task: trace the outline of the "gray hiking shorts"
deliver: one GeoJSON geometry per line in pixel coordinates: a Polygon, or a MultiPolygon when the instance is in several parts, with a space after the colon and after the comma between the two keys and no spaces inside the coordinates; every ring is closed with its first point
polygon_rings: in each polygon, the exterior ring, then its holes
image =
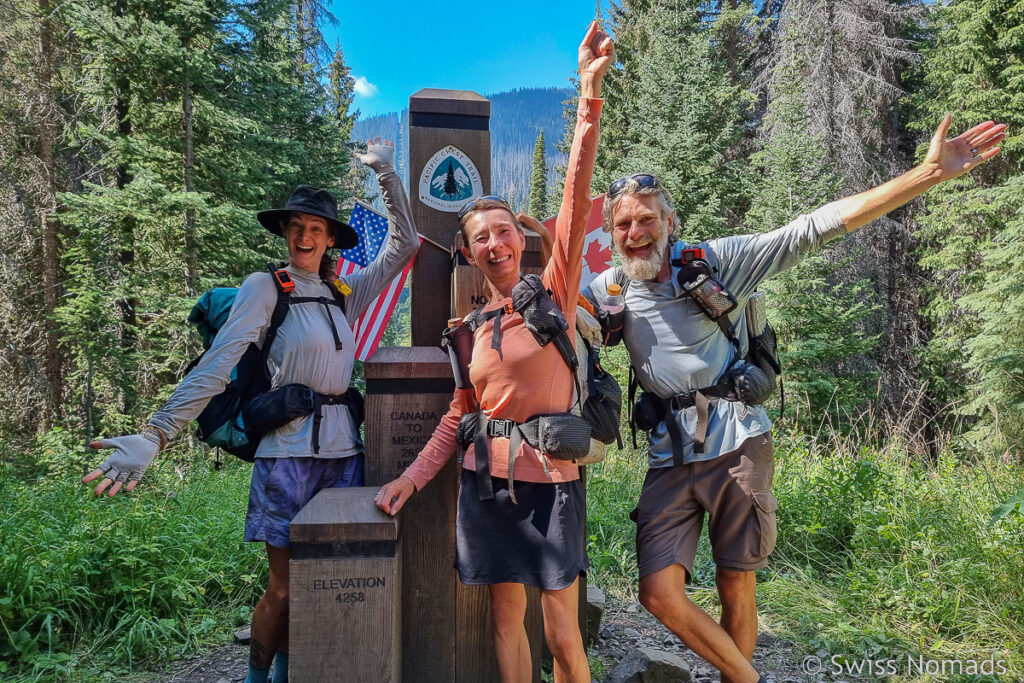
{"type": "Polygon", "coordinates": [[[719,568],[736,571],[750,571],[765,567],[776,542],[776,500],[770,489],[774,471],[774,457],[770,432],[746,439],[737,450],[712,459],[678,466],[650,469],[647,473],[637,507],[630,515],[637,526],[636,539],[639,573],[641,577],[652,574],[674,564],[683,564],[690,578],[706,512],[709,517],[708,529],[715,563],[719,568]]]}

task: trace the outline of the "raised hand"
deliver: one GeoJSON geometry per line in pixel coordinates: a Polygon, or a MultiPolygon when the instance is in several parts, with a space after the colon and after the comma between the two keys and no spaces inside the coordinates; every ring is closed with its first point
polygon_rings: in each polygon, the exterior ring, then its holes
{"type": "Polygon", "coordinates": [[[379,136],[372,140],[368,139],[366,141],[367,150],[364,152],[355,152],[353,155],[356,160],[372,168],[374,171],[379,173],[394,168],[394,162],[395,149],[393,141],[383,140],[383,142],[379,136]]]}
{"type": "Polygon", "coordinates": [[[97,468],[83,478],[83,483],[88,483],[104,475],[106,475],[94,490],[95,495],[100,496],[113,483],[107,495],[113,496],[124,487],[124,491],[128,492],[135,488],[145,471],[161,448],[161,438],[152,429],[143,434],[129,435],[90,442],[90,446],[95,449],[114,449],[109,457],[97,468]]]}
{"type": "Polygon", "coordinates": [[[598,24],[595,20],[590,25],[585,36],[579,47],[578,58],[581,87],[581,95],[590,98],[596,98],[600,97],[601,84],[603,77],[614,61],[615,55],[614,45],[610,37],[598,28],[598,24]]]}
{"type": "Polygon", "coordinates": [[[1006,137],[1006,125],[987,121],[975,126],[956,137],[948,140],[946,138],[951,122],[951,115],[947,113],[932,137],[928,151],[922,165],[937,183],[960,176],[995,156],[1002,149],[996,145],[1006,137]]]}
{"type": "Polygon", "coordinates": [[[528,228],[540,236],[542,241],[542,263],[546,265],[551,256],[553,248],[553,239],[549,230],[538,220],[529,214],[522,212],[516,213],[516,220],[522,225],[528,228]]]}

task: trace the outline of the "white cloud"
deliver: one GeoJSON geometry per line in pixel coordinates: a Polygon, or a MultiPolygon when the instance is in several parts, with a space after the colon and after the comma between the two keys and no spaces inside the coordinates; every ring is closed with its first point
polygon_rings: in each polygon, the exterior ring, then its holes
{"type": "Polygon", "coordinates": [[[355,93],[363,97],[372,97],[378,93],[378,87],[370,82],[363,76],[355,77],[354,88],[355,93]]]}

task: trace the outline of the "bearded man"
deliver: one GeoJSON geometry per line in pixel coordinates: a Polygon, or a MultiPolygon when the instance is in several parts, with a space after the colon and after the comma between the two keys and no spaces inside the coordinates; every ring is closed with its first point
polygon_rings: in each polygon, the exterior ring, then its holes
{"type": "Polygon", "coordinates": [[[684,250],[669,245],[676,224],[672,198],[654,174],[634,174],[612,182],[603,207],[604,229],[610,232],[622,265],[599,275],[589,286],[588,297],[600,304],[611,282],[626,282],[623,337],[641,387],[666,409],[656,413],[648,443],[649,467],[637,507],[631,515],[636,525],[640,602],[695,652],[722,672],[722,682],[753,683],[762,680],[751,665],[757,634],[755,570],[766,566],[776,540],[776,500],[770,490],[774,468],[769,419],[762,405],[748,405],[717,390],[723,376],[739,367],[748,351],[745,306],[757,286],[767,278],[798,263],[809,252],[897,208],[938,183],[959,176],[997,154],[1006,126],[988,121],[948,141],[949,114],[937,128],[924,161],[910,171],[873,189],[832,202],[770,233],[716,238],[684,250]],[[712,320],[676,277],[688,255],[705,263],[708,270],[737,300],[725,327],[712,320]],[[687,598],[685,588],[692,570],[705,513],[709,514],[709,532],[722,611],[720,625],[687,598]],[[671,252],[683,256],[677,261],[669,258],[671,252]]]}

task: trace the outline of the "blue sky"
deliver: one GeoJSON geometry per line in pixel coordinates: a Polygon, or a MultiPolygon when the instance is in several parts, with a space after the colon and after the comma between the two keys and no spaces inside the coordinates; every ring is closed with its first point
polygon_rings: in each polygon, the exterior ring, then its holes
{"type": "Polygon", "coordinates": [[[521,0],[517,2],[493,2],[465,3],[445,0],[335,0],[327,4],[339,21],[338,25],[324,27],[325,38],[332,49],[339,41],[358,88],[354,104],[364,117],[406,108],[409,96],[423,87],[473,90],[482,94],[500,92],[518,87],[566,87],[576,68],[576,50],[595,11],[595,0],[521,0]]]}

